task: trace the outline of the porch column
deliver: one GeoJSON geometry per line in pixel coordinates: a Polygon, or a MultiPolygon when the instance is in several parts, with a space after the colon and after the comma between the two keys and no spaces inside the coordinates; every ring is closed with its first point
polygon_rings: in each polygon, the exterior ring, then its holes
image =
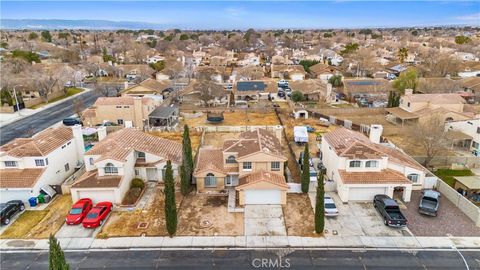
{"type": "Polygon", "coordinates": [[[406,202],[410,202],[411,199],[412,185],[406,185],[403,194],[403,201],[406,202]]]}
{"type": "Polygon", "coordinates": [[[388,186],[387,191],[387,195],[391,198],[393,198],[394,188],[393,186],[388,186]]]}

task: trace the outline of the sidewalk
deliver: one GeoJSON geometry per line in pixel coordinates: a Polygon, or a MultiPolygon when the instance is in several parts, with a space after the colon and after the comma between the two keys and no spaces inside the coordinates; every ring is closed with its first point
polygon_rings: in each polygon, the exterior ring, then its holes
{"type": "Polygon", "coordinates": [[[0,127],[2,127],[19,120],[49,108],[55,106],[64,102],[75,98],[92,90],[91,88],[81,88],[85,90],[84,91],[80,93],[74,95],[46,105],[42,107],[35,109],[30,109],[26,108],[19,111],[11,114],[7,113],[1,113],[0,116],[0,127]]]}
{"type": "MultiPolygon", "coordinates": [[[[297,249],[308,248],[368,248],[391,249],[450,249],[454,248],[463,249],[480,249],[480,237],[369,237],[365,236],[349,237],[341,237],[337,236],[323,237],[269,236],[224,236],[198,237],[181,236],[177,237],[120,237],[104,239],[84,238],[58,238],[63,250],[108,249],[174,248],[184,249],[205,248],[229,248],[252,249],[279,248],[293,248],[297,249]]],[[[0,240],[0,250],[4,251],[9,250],[46,250],[49,248],[48,239],[43,239],[39,240],[0,240]]]]}

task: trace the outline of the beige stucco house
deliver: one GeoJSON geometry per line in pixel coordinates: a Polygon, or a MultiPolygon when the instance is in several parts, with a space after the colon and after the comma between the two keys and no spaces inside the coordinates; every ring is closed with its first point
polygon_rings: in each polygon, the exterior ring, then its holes
{"type": "Polygon", "coordinates": [[[233,139],[225,140],[222,148],[202,147],[199,152],[195,170],[193,175],[196,181],[197,188],[197,192],[202,193],[211,193],[226,192],[227,189],[235,189],[239,197],[239,205],[254,204],[285,204],[288,186],[284,177],[284,163],[288,160],[283,155],[279,137],[281,132],[274,134],[264,129],[258,129],[256,130],[241,133],[238,139],[233,139]]]}

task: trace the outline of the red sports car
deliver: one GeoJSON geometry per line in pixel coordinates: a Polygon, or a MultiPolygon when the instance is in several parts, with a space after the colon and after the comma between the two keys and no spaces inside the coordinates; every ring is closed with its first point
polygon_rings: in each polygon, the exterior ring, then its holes
{"type": "Polygon", "coordinates": [[[87,198],[83,198],[79,200],[72,206],[72,208],[66,218],[66,224],[71,225],[73,225],[80,224],[92,207],[93,206],[92,201],[91,199],[87,198]]]}
{"type": "Polygon", "coordinates": [[[82,224],[84,228],[95,228],[102,225],[103,221],[105,220],[112,209],[112,203],[110,202],[99,202],[89,211],[85,219],[83,220],[82,224]]]}

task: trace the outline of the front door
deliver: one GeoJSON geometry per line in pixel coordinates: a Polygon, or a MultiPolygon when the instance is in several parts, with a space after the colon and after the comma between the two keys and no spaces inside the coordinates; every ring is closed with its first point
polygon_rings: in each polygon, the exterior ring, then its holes
{"type": "Polygon", "coordinates": [[[147,175],[147,179],[148,181],[152,181],[156,182],[158,181],[158,177],[157,170],[156,168],[148,168],[146,169],[147,175]]]}
{"type": "Polygon", "coordinates": [[[230,175],[227,175],[225,178],[225,186],[231,186],[233,185],[232,178],[230,175]]]}

